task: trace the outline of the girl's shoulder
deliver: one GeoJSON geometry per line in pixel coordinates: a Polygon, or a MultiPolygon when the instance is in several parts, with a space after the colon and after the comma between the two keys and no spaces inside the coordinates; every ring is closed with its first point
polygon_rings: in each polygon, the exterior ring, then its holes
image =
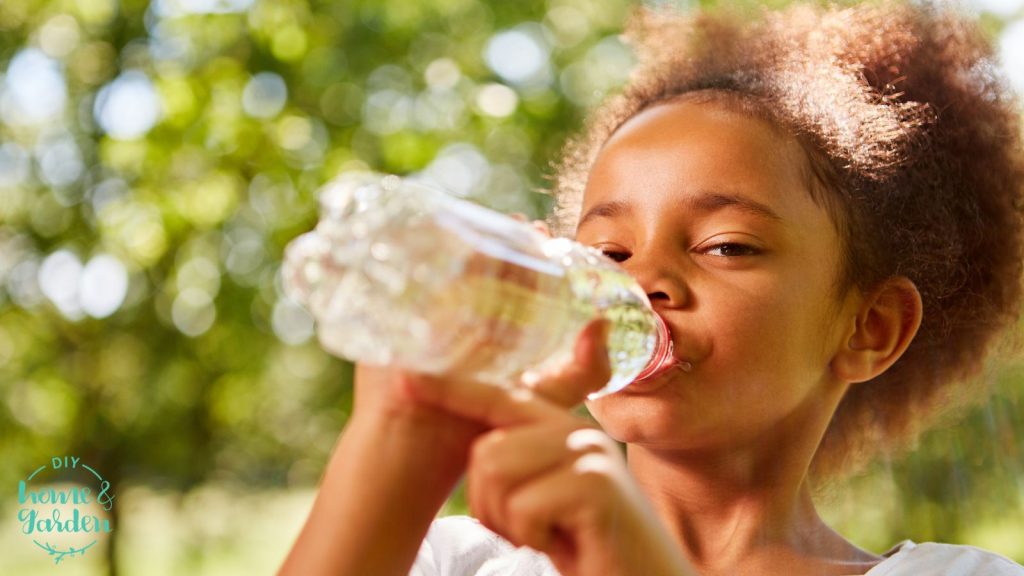
{"type": "Polygon", "coordinates": [[[422,543],[409,576],[558,576],[558,573],[546,555],[527,547],[517,547],[481,524],[477,519],[467,516],[446,516],[433,521],[422,543]]]}
{"type": "Polygon", "coordinates": [[[920,575],[939,576],[1024,576],[1024,567],[999,554],[969,545],[956,545],[930,542],[918,543],[907,540],[900,543],[884,554],[886,559],[864,576],[916,576],[920,575]]]}

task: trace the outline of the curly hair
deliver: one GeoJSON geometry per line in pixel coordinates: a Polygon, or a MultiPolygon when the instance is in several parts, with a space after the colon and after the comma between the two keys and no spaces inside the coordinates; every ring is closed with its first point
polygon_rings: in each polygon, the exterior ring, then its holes
{"type": "Polygon", "coordinates": [[[923,299],[924,319],[916,337],[901,359],[882,375],[850,388],[833,416],[812,465],[812,477],[821,480],[840,478],[860,470],[875,457],[899,453],[967,398],[979,396],[984,361],[1000,333],[1016,319],[1021,292],[1023,159],[1018,102],[996,70],[990,45],[975,23],[951,9],[883,2],[851,8],[798,6],[752,18],[726,13],[689,15],[640,7],[633,12],[623,38],[634,47],[638,62],[627,85],[592,112],[582,131],[568,141],[553,170],[555,206],[547,221],[555,234],[573,237],[589,172],[602,145],[627,120],[652,105],[687,96],[722,101],[768,119],[798,138],[807,153],[813,178],[844,241],[844,285],[868,289],[896,274],[913,280],[923,299]]]}

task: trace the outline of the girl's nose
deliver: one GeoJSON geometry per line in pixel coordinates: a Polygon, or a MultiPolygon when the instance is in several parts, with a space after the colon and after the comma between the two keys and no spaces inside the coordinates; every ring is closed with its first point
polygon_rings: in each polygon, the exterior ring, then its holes
{"type": "Polygon", "coordinates": [[[634,254],[623,264],[626,269],[638,282],[655,308],[666,308],[677,309],[684,308],[689,305],[691,299],[690,290],[683,275],[681,266],[661,258],[652,257],[641,254],[634,254]]]}

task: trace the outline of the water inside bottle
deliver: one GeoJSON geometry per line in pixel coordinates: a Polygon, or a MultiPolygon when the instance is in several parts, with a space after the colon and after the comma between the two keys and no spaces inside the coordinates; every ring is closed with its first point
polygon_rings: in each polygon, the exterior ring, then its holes
{"type": "Polygon", "coordinates": [[[624,296],[623,289],[631,284],[631,279],[614,270],[570,270],[555,274],[505,261],[470,257],[466,275],[458,281],[448,295],[462,338],[445,343],[451,356],[451,363],[459,372],[483,381],[503,385],[516,384],[525,366],[541,372],[572,360],[577,335],[587,323],[599,315],[612,320],[607,343],[614,373],[602,392],[607,393],[619,390],[633,380],[648,364],[656,343],[652,332],[650,311],[642,301],[624,296]]]}

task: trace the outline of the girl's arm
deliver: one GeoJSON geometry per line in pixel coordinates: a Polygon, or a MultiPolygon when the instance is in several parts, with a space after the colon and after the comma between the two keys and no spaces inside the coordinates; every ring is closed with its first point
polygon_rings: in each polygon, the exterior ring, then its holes
{"type": "MultiPolygon", "coordinates": [[[[491,423],[467,417],[419,399],[414,390],[442,385],[443,381],[386,368],[356,364],[354,413],[333,453],[309,517],[278,574],[407,576],[432,520],[465,469],[473,441],[491,427],[491,423]]],[[[557,404],[566,389],[594,390],[608,381],[607,352],[603,349],[604,335],[600,335],[600,351],[593,350],[594,330],[600,323],[594,322],[579,335],[576,360],[533,383],[535,393],[557,404]]],[[[569,405],[577,404],[585,392],[569,400],[569,405]]]]}
{"type": "Polygon", "coordinates": [[[410,403],[404,391],[405,380],[415,376],[376,367],[356,366],[356,409],[333,452],[309,517],[278,575],[407,575],[429,526],[465,468],[468,446],[482,429],[480,425],[436,409],[410,403]]]}

